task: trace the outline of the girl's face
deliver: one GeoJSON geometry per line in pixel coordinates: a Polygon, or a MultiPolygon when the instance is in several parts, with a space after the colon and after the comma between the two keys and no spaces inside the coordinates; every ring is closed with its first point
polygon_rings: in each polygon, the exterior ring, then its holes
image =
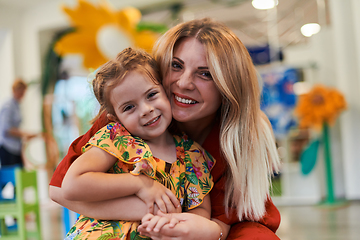
{"type": "Polygon", "coordinates": [[[222,101],[222,97],[213,80],[208,68],[208,64],[206,60],[205,48],[199,41],[191,37],[187,37],[178,41],[174,49],[171,69],[163,81],[163,85],[167,92],[170,100],[173,118],[179,122],[193,122],[197,124],[210,122],[214,119],[222,101]]]}
{"type": "Polygon", "coordinates": [[[167,129],[172,119],[170,103],[163,88],[160,84],[157,85],[147,77],[147,76],[136,71],[132,71],[126,75],[122,82],[113,89],[110,93],[110,101],[114,109],[116,115],[118,119],[130,133],[145,140],[149,140],[154,139],[162,135],[167,129]]]}

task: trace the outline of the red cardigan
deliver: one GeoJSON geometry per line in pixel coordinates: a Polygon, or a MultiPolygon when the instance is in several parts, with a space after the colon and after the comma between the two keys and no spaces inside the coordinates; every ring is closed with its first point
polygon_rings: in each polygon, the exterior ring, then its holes
{"type": "MultiPolygon", "coordinates": [[[[247,221],[239,222],[237,218],[235,210],[231,209],[229,217],[226,218],[224,206],[224,195],[226,179],[225,176],[226,162],[221,156],[219,146],[219,135],[220,129],[218,125],[216,125],[209,134],[202,146],[216,159],[216,163],[212,171],[213,179],[215,184],[210,194],[212,207],[212,217],[220,220],[232,226],[227,240],[248,240],[253,239],[272,240],[279,239],[275,234],[276,231],[280,223],[280,213],[269,198],[266,204],[266,216],[258,222],[253,222],[247,221]]],[[[89,131],[75,140],[69,148],[68,153],[60,163],[54,173],[50,182],[50,185],[60,187],[63,179],[68,169],[72,163],[81,153],[81,149],[97,131],[108,123],[108,122],[104,113],[93,125],[89,131]]]]}

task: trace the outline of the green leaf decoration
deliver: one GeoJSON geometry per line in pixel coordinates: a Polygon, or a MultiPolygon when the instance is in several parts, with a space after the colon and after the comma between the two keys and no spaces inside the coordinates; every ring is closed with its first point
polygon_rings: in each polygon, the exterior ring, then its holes
{"type": "Polygon", "coordinates": [[[96,239],[99,240],[108,240],[115,237],[113,233],[106,233],[102,234],[99,238],[96,239]]]}
{"type": "Polygon", "coordinates": [[[204,172],[204,173],[208,173],[209,171],[207,162],[203,162],[202,164],[202,168],[204,172]]]}
{"type": "Polygon", "coordinates": [[[125,151],[122,155],[123,160],[126,161],[129,159],[129,152],[125,151]]]}
{"type": "Polygon", "coordinates": [[[195,185],[198,185],[198,179],[195,173],[190,173],[192,174],[186,174],[186,177],[189,182],[195,185]]]}
{"type": "Polygon", "coordinates": [[[168,29],[166,25],[157,23],[145,22],[139,22],[136,27],[137,32],[138,31],[142,31],[147,30],[159,33],[163,33],[167,31],[168,29]]]}
{"type": "Polygon", "coordinates": [[[99,146],[103,148],[110,147],[108,144],[103,144],[99,146]]]}
{"type": "Polygon", "coordinates": [[[201,189],[203,194],[207,194],[211,189],[211,184],[209,183],[209,179],[207,178],[205,178],[204,181],[201,181],[199,178],[199,185],[201,189]]]}
{"type": "Polygon", "coordinates": [[[152,156],[152,153],[150,151],[146,151],[144,155],[143,154],[143,158],[148,158],[152,156]]]}
{"type": "Polygon", "coordinates": [[[186,151],[190,150],[191,147],[194,143],[194,141],[190,139],[188,141],[184,141],[183,144],[184,150],[186,151]]]}
{"type": "Polygon", "coordinates": [[[121,146],[125,147],[126,148],[128,142],[127,139],[126,140],[124,136],[118,136],[120,137],[116,137],[114,142],[115,148],[116,146],[119,150],[121,146]]]}
{"type": "Polygon", "coordinates": [[[150,238],[143,236],[141,236],[139,232],[135,231],[132,231],[130,234],[130,239],[133,240],[149,240],[150,238]]]}
{"type": "Polygon", "coordinates": [[[305,148],[300,157],[301,169],[303,174],[306,175],[310,173],[313,169],[316,163],[318,150],[319,149],[320,141],[321,140],[314,140],[305,148]]]}

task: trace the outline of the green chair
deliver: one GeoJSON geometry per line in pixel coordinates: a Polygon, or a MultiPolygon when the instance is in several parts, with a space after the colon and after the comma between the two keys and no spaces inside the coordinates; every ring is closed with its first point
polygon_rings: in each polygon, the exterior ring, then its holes
{"type": "Polygon", "coordinates": [[[19,168],[10,168],[2,167],[0,170],[0,183],[4,184],[4,177],[8,177],[11,176],[11,171],[13,171],[14,180],[9,179],[7,180],[13,181],[15,188],[15,199],[10,200],[2,199],[0,202],[0,240],[24,240],[29,238],[41,240],[40,216],[37,186],[37,178],[36,171],[30,171],[22,170],[19,168]],[[11,216],[16,219],[16,229],[10,229],[5,223],[5,216],[11,216]],[[26,220],[32,218],[32,222],[31,229],[27,227],[26,220]],[[27,193],[25,199],[24,196],[25,192],[27,193]]]}

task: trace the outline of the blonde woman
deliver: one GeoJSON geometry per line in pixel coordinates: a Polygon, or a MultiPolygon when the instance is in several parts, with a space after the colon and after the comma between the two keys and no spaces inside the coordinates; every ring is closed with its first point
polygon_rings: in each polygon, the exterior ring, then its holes
{"type": "Polygon", "coordinates": [[[62,197],[61,185],[62,177],[71,163],[77,156],[79,145],[105,124],[106,120],[99,120],[86,135],[82,136],[73,143],[67,156],[58,167],[52,179],[50,190],[52,199],[73,210],[97,217],[111,219],[142,218],[143,224],[139,228],[140,232],[154,239],[226,239],[278,239],[275,232],[280,222],[280,214],[269,197],[270,176],[279,169],[279,161],[271,128],[267,119],[260,109],[260,90],[253,63],[245,47],[230,29],[220,23],[207,19],[201,19],[182,23],[172,28],[161,37],[154,49],[154,57],[160,65],[164,87],[170,100],[174,122],[172,131],[184,131],[209,152],[218,161],[211,173],[215,184],[211,193],[212,205],[212,220],[188,213],[173,213],[175,208],[165,202],[168,213],[181,221],[173,228],[164,226],[160,232],[154,231],[151,222],[152,214],[146,214],[148,207],[135,197],[130,196],[122,199],[104,199],[103,204],[87,202],[66,202],[62,197]],[[132,215],[125,210],[130,206],[136,206],[140,210],[132,215]],[[93,206],[99,207],[94,211],[93,206]]]}

